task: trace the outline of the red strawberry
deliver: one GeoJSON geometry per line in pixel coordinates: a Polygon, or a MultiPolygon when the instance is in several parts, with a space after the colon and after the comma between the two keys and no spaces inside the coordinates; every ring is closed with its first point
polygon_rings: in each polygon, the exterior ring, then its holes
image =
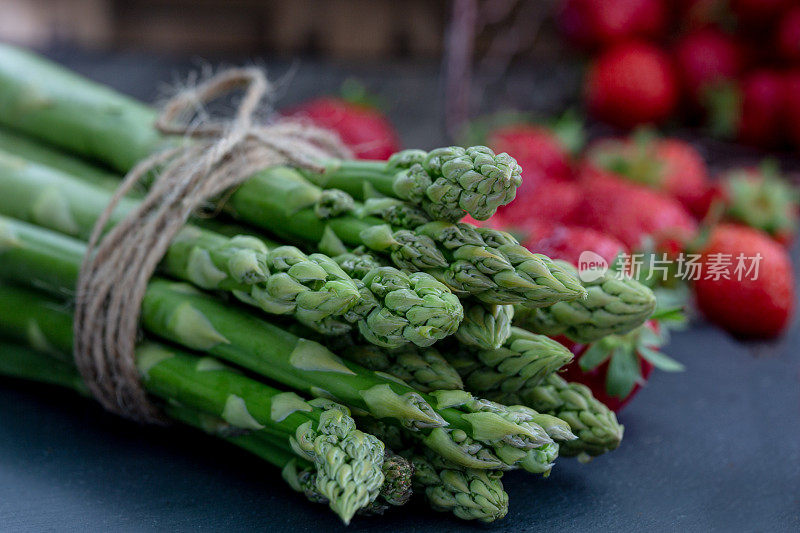
{"type": "Polygon", "coordinates": [[[777,28],[776,37],[776,47],[778,52],[784,60],[794,63],[800,63],[800,6],[791,9],[782,15],[777,28]]]}
{"type": "Polygon", "coordinates": [[[575,224],[596,229],[617,238],[630,249],[640,249],[647,237],[651,237],[658,243],[665,239],[672,239],[685,242],[694,236],[697,229],[694,220],[681,204],[673,198],[658,193],[646,187],[626,182],[609,174],[596,171],[583,173],[584,191],[583,199],[574,213],[573,220],[575,224]]]}
{"type": "Polygon", "coordinates": [[[571,160],[569,152],[555,133],[544,127],[525,124],[516,124],[495,129],[488,135],[487,144],[498,153],[505,152],[515,158],[522,168],[523,184],[517,190],[517,199],[522,200],[529,194],[533,193],[537,185],[544,180],[567,180],[571,178],[571,160]]]}
{"type": "Polygon", "coordinates": [[[684,367],[659,351],[666,340],[657,321],[652,320],[627,335],[612,335],[588,345],[576,344],[562,337],[557,338],[576,355],[574,361],[566,367],[562,375],[568,381],[580,382],[588,386],[592,391],[594,396],[615,411],[619,411],[630,402],[646,382],[655,367],[667,371],[680,371],[684,367]]]}
{"type": "Polygon", "coordinates": [[[768,71],[757,71],[744,78],[741,83],[741,108],[738,125],[738,138],[744,142],[761,146],[769,146],[774,145],[782,139],[782,122],[785,109],[785,84],[779,73],[768,71]]]}
{"type": "Polygon", "coordinates": [[[708,106],[709,120],[712,130],[716,135],[728,138],[735,138],[745,143],[764,147],[776,145],[783,140],[785,107],[787,98],[786,83],[781,73],[770,70],[759,70],[748,74],[739,81],[732,81],[710,89],[706,94],[705,102],[708,106]]]}
{"type": "Polygon", "coordinates": [[[323,97],[309,101],[283,112],[284,116],[310,120],[314,125],[335,131],[358,159],[375,159],[384,160],[400,149],[399,138],[394,128],[385,116],[372,107],[333,97],[323,97]]]}
{"type": "Polygon", "coordinates": [[[781,177],[778,168],[768,163],[759,168],[742,168],[729,170],[722,175],[720,180],[726,206],[726,217],[731,220],[765,232],[787,247],[792,241],[797,230],[798,218],[797,191],[781,177]]]}
{"type": "Polygon", "coordinates": [[[605,139],[597,142],[587,150],[586,156],[587,160],[605,170],[612,172],[632,181],[643,184],[672,196],[677,199],[692,212],[702,209],[709,185],[708,170],[702,157],[696,149],[687,142],[674,138],[659,139],[644,131],[626,139],[605,139]]]}
{"type": "Polygon", "coordinates": [[[800,147],[800,70],[793,70],[785,75],[785,88],[784,117],[786,130],[790,139],[796,147],[800,147]]]}
{"type": "Polygon", "coordinates": [[[617,239],[593,229],[573,226],[538,224],[533,226],[533,231],[529,232],[528,240],[522,244],[534,253],[541,253],[555,259],[560,259],[578,266],[580,255],[585,251],[591,251],[599,255],[610,265],[620,253],[629,253],[624,244],[617,239]]]}
{"type": "Polygon", "coordinates": [[[743,61],[741,49],[735,40],[719,30],[712,28],[707,28],[690,33],[682,38],[677,45],[674,52],[675,66],[681,77],[681,83],[691,102],[697,104],[703,101],[705,91],[725,81],[734,79],[742,69],[743,61]]]}
{"type": "Polygon", "coordinates": [[[629,128],[639,124],[661,122],[670,116],[675,108],[678,95],[676,77],[668,57],[659,49],[652,45],[640,42],[631,42],[616,46],[603,53],[592,66],[587,75],[585,90],[588,108],[596,117],[609,123],[620,127],[629,128]]]}
{"type": "Polygon", "coordinates": [[[509,204],[499,209],[494,218],[504,226],[524,234],[537,222],[541,222],[549,224],[558,224],[568,222],[580,204],[583,193],[582,188],[575,182],[545,180],[539,183],[532,194],[528,194],[523,197],[519,197],[509,204]]]}
{"type": "Polygon", "coordinates": [[[781,333],[789,323],[795,300],[792,264],[786,250],[764,233],[754,229],[730,224],[721,224],[714,229],[701,252],[702,271],[693,284],[696,304],[708,319],[734,334],[751,337],[772,337],[781,333]],[[738,270],[740,260],[743,268],[738,270]]]}
{"type": "Polygon", "coordinates": [[[663,34],[667,23],[667,12],[664,0],[566,0],[562,5],[559,15],[560,26],[567,39],[577,45],[588,48],[611,45],[637,38],[657,38],[663,34]]]}

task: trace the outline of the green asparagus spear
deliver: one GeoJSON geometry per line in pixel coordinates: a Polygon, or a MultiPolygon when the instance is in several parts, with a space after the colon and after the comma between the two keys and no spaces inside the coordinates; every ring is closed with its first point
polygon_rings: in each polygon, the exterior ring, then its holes
{"type": "Polygon", "coordinates": [[[515,160],[505,153],[496,154],[486,146],[474,146],[469,148],[453,147],[439,148],[429,152],[418,150],[406,150],[395,154],[387,161],[353,161],[333,160],[325,162],[325,170],[321,173],[306,172],[306,176],[320,186],[344,190],[357,197],[363,194],[364,186],[368,185],[383,194],[401,199],[421,207],[432,219],[456,222],[467,213],[479,220],[485,220],[491,217],[498,208],[511,202],[515,196],[516,189],[521,183],[521,169],[515,160]]]}
{"type": "Polygon", "coordinates": [[[576,440],[562,444],[561,455],[585,457],[598,455],[618,448],[623,436],[624,427],[618,423],[615,413],[594,397],[589,388],[582,384],[567,382],[557,374],[552,374],[539,386],[534,388],[525,394],[525,404],[543,413],[548,413],[568,422],[573,432],[578,436],[576,440]]]}
{"type": "MultiPolygon", "coordinates": [[[[203,350],[317,396],[322,391],[335,395],[349,396],[362,409],[369,409],[370,400],[387,416],[394,416],[406,424],[436,427],[445,423],[427,403],[408,387],[397,393],[381,379],[366,371],[362,375],[347,366],[319,343],[299,338],[269,323],[225,305],[187,285],[154,278],[149,285],[142,307],[143,326],[152,332],[192,349],[203,350]],[[307,383],[304,378],[314,378],[307,383]]],[[[11,219],[2,218],[0,222],[0,233],[4,246],[0,246],[0,275],[13,281],[34,284],[38,287],[57,293],[73,290],[85,248],[84,243],[11,219]]]]}
{"type": "Polygon", "coordinates": [[[404,229],[411,229],[432,221],[430,217],[422,210],[401,200],[385,197],[372,197],[367,199],[354,211],[360,216],[369,216],[378,217],[391,226],[404,229]]]}
{"type": "MultiPolygon", "coordinates": [[[[120,180],[117,174],[81,159],[8,129],[0,126],[0,149],[4,152],[60,171],[73,176],[78,176],[83,180],[105,190],[113,192],[120,186],[120,180]]],[[[143,186],[133,188],[135,189],[129,195],[136,196],[143,192],[143,186]]]]}
{"type": "Polygon", "coordinates": [[[486,522],[496,521],[506,515],[508,503],[508,496],[505,492],[501,481],[503,470],[482,470],[460,467],[425,449],[419,447],[414,439],[406,431],[370,417],[358,417],[357,424],[372,434],[380,435],[381,440],[393,449],[400,450],[402,455],[411,461],[414,466],[413,484],[415,493],[424,495],[431,506],[438,511],[450,511],[460,518],[468,520],[475,519],[486,522]]]}
{"type": "Polygon", "coordinates": [[[514,327],[509,337],[501,348],[494,350],[485,350],[463,347],[446,351],[446,358],[460,374],[467,390],[484,395],[492,399],[503,402],[509,398],[515,398],[510,404],[527,404],[519,399],[524,397],[525,392],[539,384],[548,376],[570,362],[573,356],[569,350],[555,340],[514,327]]]}
{"type": "MultiPolygon", "coordinates": [[[[153,279],[146,292],[141,315],[144,328],[154,334],[191,349],[205,351],[314,396],[328,396],[380,418],[389,418],[417,431],[425,444],[465,466],[488,468],[503,466],[514,467],[524,458],[526,451],[553,441],[542,428],[529,422],[531,418],[500,405],[477,399],[462,391],[435,391],[429,395],[422,395],[402,382],[340,359],[319,343],[296,336],[269,323],[230,307],[184,284],[153,279]]],[[[59,293],[74,287],[84,246],[77,241],[12,219],[0,219],[0,277],[59,293]]]]}
{"type": "MultiPolygon", "coordinates": [[[[328,402],[319,407],[312,402],[306,402],[293,393],[279,391],[231,370],[213,358],[199,358],[156,343],[144,343],[137,350],[137,364],[147,391],[168,402],[175,402],[219,417],[232,427],[249,431],[268,431],[293,443],[294,449],[315,465],[317,490],[329,500],[330,506],[347,524],[357,510],[368,505],[376,498],[383,483],[382,467],[384,451],[383,443],[373,436],[357,430],[347,408],[328,402]]],[[[44,317],[48,318],[47,328],[72,329],[69,315],[27,292],[0,286],[0,300],[4,306],[13,304],[20,313],[16,317],[4,316],[2,333],[33,344],[30,330],[44,317]]],[[[0,353],[0,373],[39,380],[38,371],[46,375],[52,362],[40,361],[30,351],[25,358],[11,349],[0,353]]],[[[71,349],[71,343],[56,346],[67,354],[71,349]]],[[[64,334],[59,340],[69,340],[70,335],[64,334]]]]}
{"type": "Polygon", "coordinates": [[[493,522],[502,518],[507,514],[509,498],[503,487],[501,479],[503,472],[496,470],[479,470],[458,468],[432,453],[422,452],[411,453],[408,457],[414,466],[414,490],[424,493],[431,507],[438,511],[451,512],[456,516],[465,520],[478,520],[482,522],[493,522]]]}
{"type": "MultiPolygon", "coordinates": [[[[445,337],[455,331],[463,312],[459,300],[443,285],[424,273],[406,274],[387,266],[367,273],[356,280],[352,279],[336,264],[323,254],[306,255],[295,247],[282,245],[270,246],[252,236],[240,235],[230,238],[196,226],[186,226],[174,240],[161,264],[164,273],[204,288],[231,292],[240,300],[272,314],[292,314],[297,320],[318,332],[331,335],[343,334],[356,325],[366,339],[382,346],[397,347],[410,342],[425,346],[445,337]]],[[[6,200],[0,200],[0,212],[68,234],[86,238],[110,197],[110,193],[53,169],[0,152],[0,193],[6,200]]],[[[134,201],[125,201],[117,211],[113,223],[134,207],[134,201]]]]}
{"type": "MultiPolygon", "coordinates": [[[[154,129],[155,111],[110,89],[94,83],[30,53],[4,44],[0,52],[0,114],[7,125],[90,158],[104,161],[118,171],[126,172],[142,159],[169,142],[154,129]]],[[[507,154],[496,155],[486,147],[459,148],[450,146],[429,152],[407,151],[396,154],[389,164],[374,162],[329,161],[325,178],[332,179],[341,176],[373,181],[373,185],[380,190],[417,203],[436,218],[458,219],[466,212],[481,220],[489,218],[497,208],[510,202],[521,182],[519,165],[507,154]],[[388,177],[392,182],[390,187],[383,186],[388,177]]]]}
{"type": "Polygon", "coordinates": [[[373,345],[351,342],[335,345],[342,348],[338,350],[346,358],[368,369],[383,372],[402,380],[413,388],[422,392],[431,392],[435,390],[456,390],[463,389],[463,384],[459,375],[455,370],[445,359],[438,350],[432,347],[426,348],[418,348],[406,346],[393,350],[382,349],[373,345]]]}
{"type": "Polygon", "coordinates": [[[470,302],[465,309],[464,319],[455,334],[455,338],[464,345],[487,350],[499,349],[511,334],[511,324],[514,314],[514,306],[487,304],[480,302],[470,302]]]}
{"type": "MultiPolygon", "coordinates": [[[[588,293],[587,298],[568,302],[558,302],[549,307],[534,309],[518,306],[514,318],[514,324],[531,331],[551,336],[563,335],[576,342],[583,343],[593,342],[609,335],[625,334],[642,325],[654,311],[656,306],[656,297],[650,289],[633,279],[614,272],[591,271],[583,274],[584,284],[588,293]]],[[[562,267],[577,274],[577,269],[562,261],[558,261],[562,267]]]]}
{"type": "Polygon", "coordinates": [[[350,320],[358,323],[359,332],[370,343],[387,348],[397,348],[411,342],[418,346],[428,346],[454,333],[463,318],[463,308],[457,297],[451,293],[447,287],[429,275],[421,272],[407,274],[395,268],[381,265],[367,256],[358,257],[352,254],[344,254],[333,258],[348,275],[354,279],[361,292],[361,301],[345,316],[350,320]]]}
{"type": "MultiPolygon", "coordinates": [[[[261,430],[244,432],[220,418],[172,402],[164,405],[164,410],[169,418],[199,429],[212,435],[220,437],[266,461],[282,470],[283,477],[294,490],[303,494],[314,503],[329,503],[328,499],[317,487],[317,472],[313,464],[304,457],[298,456],[284,437],[261,430]]],[[[386,449],[381,467],[384,479],[380,489],[379,497],[357,511],[360,514],[372,514],[384,512],[389,506],[402,506],[411,498],[413,467],[409,461],[386,449]]]]}
{"type": "MultiPolygon", "coordinates": [[[[0,375],[1,375],[54,385],[74,390],[83,396],[89,396],[90,392],[86,386],[74,365],[67,361],[52,357],[27,345],[11,342],[5,339],[0,339],[0,375]]],[[[28,335],[28,343],[35,344],[35,336],[28,335]]]]}
{"type": "MultiPolygon", "coordinates": [[[[514,310],[513,306],[488,304],[477,301],[470,301],[458,329],[455,334],[456,339],[464,344],[481,348],[490,349],[499,348],[510,334],[514,310]]],[[[332,257],[352,279],[361,278],[372,269],[381,267],[381,262],[372,255],[364,253],[345,253],[332,257]]]]}
{"type": "MultiPolygon", "coordinates": [[[[311,501],[317,503],[330,503],[316,486],[316,471],[313,463],[295,454],[284,433],[239,428],[219,417],[181,405],[174,401],[167,401],[162,407],[169,419],[183,423],[224,439],[250,452],[282,470],[284,477],[292,488],[304,494],[311,501]]],[[[62,386],[88,396],[88,392],[75,366],[65,361],[56,360],[28,347],[0,340],[0,374],[40,382],[62,386]]],[[[410,462],[386,449],[381,467],[384,477],[378,498],[359,510],[359,514],[373,513],[377,510],[384,510],[390,505],[397,506],[406,504],[411,495],[411,480],[413,468],[410,462]]]]}
{"type": "MultiPolygon", "coordinates": [[[[230,292],[238,298],[271,314],[292,314],[302,323],[323,334],[342,334],[352,327],[343,317],[359,302],[361,296],[357,285],[336,263],[323,254],[306,255],[295,247],[283,246],[268,249],[258,238],[242,235],[230,238],[190,225],[180,232],[170,247],[161,265],[164,273],[204,288],[230,292]]],[[[87,238],[111,197],[110,192],[83,182],[57,170],[24,160],[0,151],[0,213],[18,218],[73,236],[87,238]]],[[[136,200],[124,199],[116,210],[111,222],[116,223],[136,206],[136,200]]]]}
{"type": "MultiPolygon", "coordinates": [[[[594,397],[587,387],[578,383],[568,383],[554,372],[573,357],[566,348],[551,339],[512,327],[512,335],[502,349],[494,351],[479,351],[473,350],[445,351],[449,363],[462,374],[468,390],[516,409],[521,405],[535,410],[532,420],[545,429],[550,437],[560,445],[556,450],[551,444],[543,446],[527,458],[528,464],[522,467],[529,471],[547,473],[556,453],[563,455],[585,457],[599,455],[619,447],[623,434],[623,428],[618,422],[614,413],[594,397]],[[558,418],[548,420],[542,417],[548,415],[558,418]],[[568,428],[561,426],[566,421],[568,428]]],[[[402,430],[362,416],[358,423],[386,441],[392,449],[405,449],[413,443],[402,430]]]]}
{"type": "MultiPolygon", "coordinates": [[[[224,207],[233,214],[250,223],[286,236],[318,242],[324,238],[340,240],[352,246],[365,244],[374,250],[390,255],[399,267],[413,266],[415,270],[429,271],[453,289],[475,294],[483,301],[500,304],[522,303],[537,306],[581,297],[586,293],[573,277],[565,274],[548,259],[528,252],[517,244],[477,243],[456,244],[448,235],[464,232],[462,227],[454,230],[437,223],[421,233],[417,230],[394,230],[379,218],[345,215],[322,220],[316,207],[322,193],[292,169],[268,169],[256,175],[230,195],[224,207]],[[447,240],[448,247],[442,251],[428,234],[447,240]],[[499,253],[504,246],[506,254],[499,253]]],[[[24,51],[0,44],[0,122],[11,128],[89,158],[100,160],[124,173],[168,140],[157,134],[153,126],[155,115],[152,110],[24,51]]],[[[458,156],[446,151],[430,158],[427,164],[438,172],[445,172],[445,167],[452,164],[453,176],[463,171],[464,185],[469,189],[476,186],[466,162],[473,167],[487,155],[478,153],[458,156]]],[[[469,197],[468,205],[480,205],[483,201],[479,195],[469,197]]],[[[488,200],[495,191],[480,190],[488,200]]],[[[439,191],[444,191],[452,185],[449,181],[439,191]]],[[[514,240],[509,235],[499,240],[514,240]]]]}

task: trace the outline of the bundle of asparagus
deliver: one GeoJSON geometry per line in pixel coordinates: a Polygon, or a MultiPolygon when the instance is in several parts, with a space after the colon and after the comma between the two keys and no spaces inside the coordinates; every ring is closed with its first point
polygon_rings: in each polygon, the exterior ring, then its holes
{"type": "MultiPolygon", "coordinates": [[[[435,508],[465,519],[492,521],[505,516],[509,503],[500,478],[513,468],[548,476],[558,455],[596,456],[618,447],[623,433],[616,417],[583,386],[566,382],[556,374],[573,356],[549,335],[565,335],[579,342],[627,332],[645,323],[656,303],[651,291],[632,280],[608,276],[583,284],[573,267],[527,251],[510,234],[458,222],[467,213],[484,220],[513,199],[521,171],[514,159],[482,147],[449,147],[430,151],[406,150],[383,162],[319,160],[320,172],[284,167],[268,167],[216,202],[221,221],[195,218],[173,240],[145,292],[141,310],[142,340],[135,355],[142,384],[166,418],[223,438],[281,469],[286,483],[312,501],[325,503],[347,523],[358,512],[381,512],[408,501],[412,487],[435,508]]],[[[126,172],[155,151],[184,141],[158,132],[154,110],[13,47],[0,45],[0,124],[9,129],[0,132],[0,281],[0,374],[58,384],[87,393],[72,360],[73,320],[71,309],[88,238],[112,197],[118,172],[126,172]]],[[[142,200],[139,190],[119,202],[105,229],[120,223],[142,200]]]]}

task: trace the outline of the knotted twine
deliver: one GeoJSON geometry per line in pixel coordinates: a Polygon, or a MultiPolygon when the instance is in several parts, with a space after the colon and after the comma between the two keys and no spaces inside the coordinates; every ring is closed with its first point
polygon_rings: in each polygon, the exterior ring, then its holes
{"type": "Polygon", "coordinates": [[[255,118],[273,91],[263,71],[255,68],[234,68],[222,72],[195,87],[181,91],[167,102],[154,125],[164,135],[184,136],[186,141],[149,157],[139,163],[129,172],[94,226],[78,278],[74,328],[74,351],[76,364],[90,391],[107,410],[141,422],[164,422],[160,412],[149,400],[141,384],[135,361],[135,352],[141,308],[148,282],[175,235],[200,206],[237,186],[257,172],[271,166],[287,165],[320,171],[318,160],[328,157],[346,157],[350,154],[333,133],[303,123],[284,121],[258,123],[255,118]],[[105,234],[105,229],[117,204],[142,178],[156,172],[156,176],[147,195],[137,208],[105,234]],[[208,118],[195,123],[191,121],[211,102],[238,90],[245,91],[232,119],[208,118]]]}

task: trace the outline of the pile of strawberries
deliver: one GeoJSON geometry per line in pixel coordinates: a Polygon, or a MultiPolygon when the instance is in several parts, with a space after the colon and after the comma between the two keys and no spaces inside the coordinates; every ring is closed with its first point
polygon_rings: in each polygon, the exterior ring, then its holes
{"type": "Polygon", "coordinates": [[[594,116],[616,126],[626,128],[645,123],[662,123],[673,117],[694,125],[705,125],[715,135],[762,147],[800,146],[800,0],[562,0],[558,16],[562,32],[569,42],[592,55],[584,87],[587,108],[594,116]]]}
{"type": "MultiPolygon", "coordinates": [[[[517,158],[523,169],[523,182],[516,199],[491,220],[492,224],[517,234],[529,249],[581,266],[582,254],[591,251],[611,265],[622,257],[630,258],[623,264],[643,282],[661,290],[659,298],[662,303],[687,287],[696,307],[706,318],[740,337],[775,337],[789,325],[795,299],[793,269],[787,249],[795,234],[798,218],[797,195],[772,165],[730,169],[712,181],[702,155],[689,143],[675,138],[660,138],[648,131],[637,131],[627,137],[596,140],[580,153],[570,153],[555,133],[544,126],[512,125],[494,129],[485,141],[497,151],[505,151],[517,158]],[[756,262],[756,272],[739,270],[740,257],[751,270],[756,262]],[[647,260],[666,266],[649,268],[647,260]],[[637,257],[641,257],[638,271],[634,267],[637,257]]],[[[587,384],[595,395],[617,411],[628,403],[653,370],[653,360],[661,370],[678,370],[673,361],[660,354],[666,324],[652,319],[646,326],[624,337],[611,336],[586,347],[561,339],[577,356],[567,370],[567,379],[587,384]],[[615,361],[638,361],[636,387],[622,395],[614,392],[615,375],[630,375],[631,370],[614,365],[615,361]]],[[[682,295],[676,301],[686,304],[682,295]]],[[[667,311],[660,320],[671,317],[667,311]]]]}
{"type": "Polygon", "coordinates": [[[786,247],[793,241],[798,219],[796,194],[771,166],[731,169],[712,181],[703,158],[693,146],[676,138],[660,138],[650,132],[638,131],[627,137],[600,139],[590,144],[581,154],[571,155],[552,132],[542,126],[514,125],[495,129],[487,139],[489,146],[517,157],[523,169],[523,183],[516,200],[504,208],[492,221],[520,235],[531,250],[577,263],[582,252],[591,250],[611,264],[620,253],[631,257],[648,250],[673,263],[684,263],[694,257],[701,271],[676,273],[692,286],[696,304],[708,319],[741,336],[771,337],[780,334],[788,325],[794,301],[794,274],[786,247]],[[758,275],[739,278],[736,262],[738,257],[758,257],[758,275]],[[715,261],[714,271],[721,270],[719,253],[731,258],[726,273],[705,275],[712,257],[715,261]]]}

